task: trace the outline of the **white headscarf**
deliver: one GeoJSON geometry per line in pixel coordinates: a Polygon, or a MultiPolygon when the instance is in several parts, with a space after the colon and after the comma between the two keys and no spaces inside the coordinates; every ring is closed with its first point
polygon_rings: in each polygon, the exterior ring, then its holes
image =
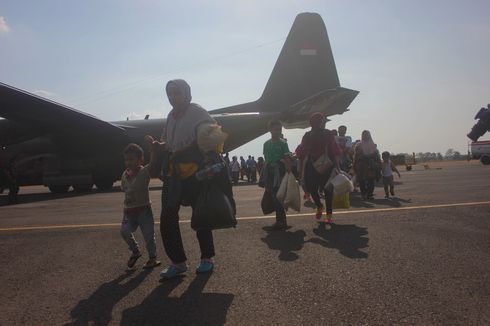
{"type": "Polygon", "coordinates": [[[167,148],[172,152],[181,151],[196,141],[198,126],[204,122],[215,123],[214,119],[209,114],[206,110],[199,105],[191,102],[191,93],[190,86],[183,80],[178,79],[168,82],[166,89],[172,84],[178,87],[184,97],[185,109],[179,117],[174,117],[171,111],[168,115],[165,128],[162,135],[162,139],[166,140],[167,148]]]}
{"type": "Polygon", "coordinates": [[[368,130],[364,130],[362,134],[360,146],[361,146],[362,151],[365,155],[369,155],[375,153],[377,149],[369,131],[368,130]]]}

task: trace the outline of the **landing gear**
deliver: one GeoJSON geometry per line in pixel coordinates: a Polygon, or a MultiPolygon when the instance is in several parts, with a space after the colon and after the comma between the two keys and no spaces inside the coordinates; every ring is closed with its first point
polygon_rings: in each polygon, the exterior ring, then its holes
{"type": "Polygon", "coordinates": [[[104,191],[108,191],[112,189],[113,185],[113,181],[106,180],[102,180],[100,181],[96,181],[95,184],[98,190],[104,191]]]}
{"type": "Polygon", "coordinates": [[[92,190],[93,184],[83,184],[81,185],[73,185],[74,191],[77,192],[81,193],[84,192],[90,192],[92,190]]]}
{"type": "Polygon", "coordinates": [[[67,193],[70,187],[70,185],[50,185],[52,186],[48,186],[49,190],[54,194],[58,194],[67,193]]]}
{"type": "Polygon", "coordinates": [[[489,165],[490,163],[490,156],[486,155],[484,156],[482,156],[480,160],[483,165],[489,165]]]}

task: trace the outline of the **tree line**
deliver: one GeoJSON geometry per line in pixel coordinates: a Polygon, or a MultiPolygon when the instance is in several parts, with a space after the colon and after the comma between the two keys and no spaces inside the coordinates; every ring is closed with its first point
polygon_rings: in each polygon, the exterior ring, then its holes
{"type": "MultiPolygon", "coordinates": [[[[462,154],[458,151],[451,148],[446,151],[444,155],[440,152],[434,153],[436,152],[421,152],[415,153],[415,160],[418,162],[446,161],[457,160],[464,160],[468,159],[468,154],[462,154]]],[[[395,155],[405,156],[406,162],[411,162],[413,159],[413,154],[405,153],[400,153],[395,155]]]]}

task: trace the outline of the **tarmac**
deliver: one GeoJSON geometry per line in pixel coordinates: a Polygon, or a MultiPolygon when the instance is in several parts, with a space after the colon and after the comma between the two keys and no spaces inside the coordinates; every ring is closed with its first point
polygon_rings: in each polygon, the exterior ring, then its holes
{"type": "MultiPolygon", "coordinates": [[[[142,270],[146,254],[138,261],[135,269],[127,272],[125,264],[130,254],[119,233],[123,193],[116,189],[103,193],[52,195],[42,186],[21,188],[18,205],[0,207],[0,325],[337,325],[341,324],[364,325],[490,325],[490,168],[470,161],[450,164],[432,164],[427,170],[417,164],[412,171],[401,171],[402,179],[396,178],[396,198],[386,200],[381,186],[376,188],[374,201],[362,201],[357,193],[351,195],[351,208],[335,211],[335,225],[327,226],[314,221],[311,207],[288,213],[289,230],[272,232],[266,227],[274,222],[274,215],[263,216],[259,206],[263,190],[254,184],[234,187],[239,220],[237,228],[215,231],[216,267],[212,274],[196,276],[194,267],[199,258],[197,240],[189,224],[190,209],[181,209],[181,226],[190,269],[185,277],[160,283],[158,273],[168,261],[163,250],[158,224],[161,206],[159,180],[152,180],[150,193],[155,216],[158,253],[163,265],[151,271],[142,270]]],[[[141,233],[137,230],[136,237],[144,250],[141,233]]],[[[0,205],[6,202],[5,192],[0,198],[0,205]]]]}

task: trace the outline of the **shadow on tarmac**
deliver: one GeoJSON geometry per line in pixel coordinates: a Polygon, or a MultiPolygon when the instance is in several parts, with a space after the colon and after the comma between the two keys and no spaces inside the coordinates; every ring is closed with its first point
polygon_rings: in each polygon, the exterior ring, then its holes
{"type": "Polygon", "coordinates": [[[368,258],[368,254],[360,250],[361,249],[368,247],[369,238],[365,237],[368,233],[367,228],[359,227],[353,224],[349,225],[330,224],[328,228],[325,223],[319,223],[317,228],[313,229],[313,233],[320,238],[313,238],[307,241],[309,242],[321,245],[327,248],[338,249],[341,254],[349,258],[356,259],[364,259],[368,258]]]}
{"type": "Polygon", "coordinates": [[[298,230],[293,232],[289,231],[279,231],[273,230],[269,227],[264,227],[263,230],[267,232],[266,237],[260,239],[267,244],[270,249],[280,251],[278,259],[285,261],[293,261],[299,258],[298,254],[294,252],[302,249],[305,243],[306,232],[302,230],[298,230]]]}
{"type": "Polygon", "coordinates": [[[350,198],[350,203],[351,207],[358,208],[374,208],[379,205],[380,206],[388,206],[396,208],[401,207],[405,204],[409,204],[413,201],[410,199],[404,199],[397,197],[391,197],[388,199],[384,198],[380,198],[369,200],[362,200],[360,193],[351,193],[350,198]]]}
{"type": "Polygon", "coordinates": [[[100,325],[108,325],[112,319],[112,311],[115,305],[143,282],[146,277],[151,273],[151,270],[144,270],[126,282],[122,283],[124,281],[134,274],[134,270],[130,270],[111,281],[103,284],[88,298],[80,301],[70,312],[71,318],[75,319],[70,323],[64,325],[87,325],[91,324],[100,325]]]}
{"type": "Polygon", "coordinates": [[[143,301],[140,305],[124,310],[122,315],[122,319],[120,325],[222,325],[225,323],[228,310],[234,298],[233,294],[211,293],[203,293],[204,288],[212,274],[205,274],[197,275],[188,288],[180,297],[169,297],[170,293],[182,282],[182,278],[168,280],[164,282],[150,293],[143,301]]]}

